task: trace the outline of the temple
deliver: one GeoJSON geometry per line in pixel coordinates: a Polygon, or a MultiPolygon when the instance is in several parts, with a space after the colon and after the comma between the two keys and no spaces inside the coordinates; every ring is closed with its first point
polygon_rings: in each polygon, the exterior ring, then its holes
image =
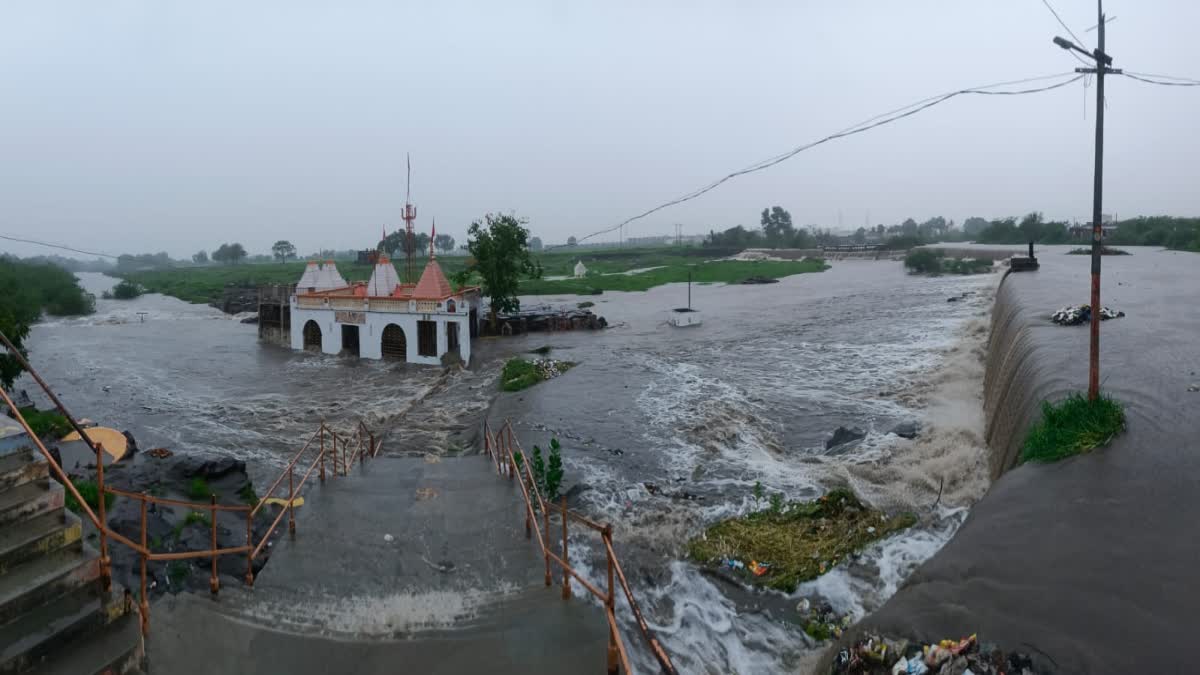
{"type": "Polygon", "coordinates": [[[331,259],[322,265],[309,262],[290,299],[290,340],[292,349],[318,351],[328,354],[346,354],[371,359],[391,359],[429,365],[438,365],[460,359],[465,365],[470,363],[472,337],[477,337],[480,296],[479,287],[464,287],[455,291],[441,269],[431,248],[428,261],[417,283],[402,283],[388,256],[380,255],[368,282],[346,282],[331,259]]]}

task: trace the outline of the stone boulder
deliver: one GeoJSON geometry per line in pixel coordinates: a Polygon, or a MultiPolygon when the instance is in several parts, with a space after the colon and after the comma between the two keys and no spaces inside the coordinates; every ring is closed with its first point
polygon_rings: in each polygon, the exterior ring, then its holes
{"type": "Polygon", "coordinates": [[[839,426],[825,443],[826,450],[831,450],[855,443],[866,437],[867,432],[857,427],[851,427],[839,426]]]}
{"type": "Polygon", "coordinates": [[[889,433],[894,434],[902,438],[909,439],[913,439],[917,437],[920,427],[919,423],[912,421],[907,421],[898,424],[891,429],[889,433]]]}

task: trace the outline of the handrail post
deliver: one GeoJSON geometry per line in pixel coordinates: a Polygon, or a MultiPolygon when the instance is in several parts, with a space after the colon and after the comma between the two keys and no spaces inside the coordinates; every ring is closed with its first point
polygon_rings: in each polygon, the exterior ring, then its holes
{"type": "Polygon", "coordinates": [[[548,510],[543,503],[542,508],[545,535],[543,539],[543,554],[545,562],[545,586],[549,588],[552,584],[551,564],[549,548],[550,536],[551,532],[550,529],[549,508],[548,510]]]}
{"type": "Polygon", "coordinates": [[[564,495],[561,500],[562,516],[563,521],[562,532],[562,560],[565,568],[562,570],[563,586],[562,596],[564,600],[571,598],[570,576],[568,569],[569,565],[568,548],[568,514],[566,496],[564,495]]]}
{"type": "Polygon", "coordinates": [[[371,455],[373,459],[376,455],[377,449],[375,442],[375,436],[373,431],[368,431],[371,450],[371,455]]]}
{"type": "MultiPolygon", "coordinates": [[[[139,602],[140,624],[143,637],[148,636],[149,618],[148,614],[149,608],[147,593],[147,556],[144,551],[140,556],[140,595],[139,602]]],[[[147,494],[143,491],[140,501],[141,529],[140,542],[144,550],[148,551],[147,544],[147,494]]]]}
{"type": "Polygon", "coordinates": [[[211,568],[210,589],[212,596],[217,597],[219,590],[219,579],[217,573],[217,521],[216,498],[216,494],[210,494],[210,515],[212,552],[211,559],[211,568]]]}
{"type": "Polygon", "coordinates": [[[326,428],[323,422],[320,428],[320,452],[319,459],[320,465],[319,476],[321,483],[324,483],[326,478],[325,473],[325,430],[326,428]]]}
{"type": "Polygon", "coordinates": [[[247,510],[246,525],[247,566],[245,578],[245,584],[252,587],[254,582],[253,567],[253,554],[254,550],[252,544],[252,510],[247,510]]]}
{"type": "Polygon", "coordinates": [[[99,561],[102,593],[110,593],[112,584],[111,573],[111,559],[109,555],[107,536],[108,529],[106,517],[106,497],[104,479],[103,443],[96,443],[97,488],[98,500],[99,539],[100,553],[99,561]]]}
{"type": "MultiPolygon", "coordinates": [[[[605,553],[607,568],[608,593],[605,602],[606,608],[610,615],[615,618],[615,592],[613,562],[610,554],[612,525],[607,523],[602,534],[602,539],[606,542],[605,553]]],[[[618,648],[616,644],[616,639],[610,627],[607,646],[607,675],[619,675],[619,661],[618,648]]]]}
{"type": "Polygon", "coordinates": [[[289,522],[289,535],[294,539],[295,531],[294,508],[294,501],[295,497],[294,490],[294,471],[292,467],[289,467],[289,498],[288,502],[289,522]]]}

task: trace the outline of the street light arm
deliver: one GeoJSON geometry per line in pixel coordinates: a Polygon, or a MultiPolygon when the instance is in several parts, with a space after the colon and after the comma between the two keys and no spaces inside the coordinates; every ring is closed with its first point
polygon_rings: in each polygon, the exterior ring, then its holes
{"type": "MultiPolygon", "coordinates": [[[[1096,59],[1096,55],[1085,50],[1071,41],[1059,36],[1053,37],[1053,43],[1066,50],[1073,50],[1090,58],[1096,59]]],[[[1111,62],[1111,58],[1108,58],[1109,62],[1111,62]]]]}

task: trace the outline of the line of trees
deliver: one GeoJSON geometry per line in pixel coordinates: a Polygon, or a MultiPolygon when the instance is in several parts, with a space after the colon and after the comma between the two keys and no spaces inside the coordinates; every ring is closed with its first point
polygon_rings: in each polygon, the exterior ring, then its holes
{"type": "MultiPolygon", "coordinates": [[[[8,256],[0,256],[0,328],[22,353],[27,353],[23,342],[28,335],[30,326],[38,320],[42,313],[63,316],[85,315],[95,311],[95,298],[80,287],[73,273],[57,265],[24,261],[8,256]]],[[[15,358],[0,347],[0,384],[9,389],[22,370],[15,358]]]]}

